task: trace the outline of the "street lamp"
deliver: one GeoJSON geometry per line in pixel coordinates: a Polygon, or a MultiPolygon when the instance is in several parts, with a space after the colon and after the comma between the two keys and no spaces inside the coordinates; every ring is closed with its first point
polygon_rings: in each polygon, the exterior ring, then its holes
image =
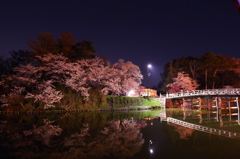
{"type": "Polygon", "coordinates": [[[152,66],[150,65],[152,64],[148,64],[147,67],[147,72],[149,77],[151,74],[149,70],[152,66]]]}
{"type": "MultiPolygon", "coordinates": [[[[152,67],[151,64],[148,64],[147,67],[147,89],[148,87],[148,85],[150,74],[151,76],[150,69],[152,67]]],[[[149,91],[147,91],[147,96],[150,96],[150,91],[148,88],[149,91]]]]}

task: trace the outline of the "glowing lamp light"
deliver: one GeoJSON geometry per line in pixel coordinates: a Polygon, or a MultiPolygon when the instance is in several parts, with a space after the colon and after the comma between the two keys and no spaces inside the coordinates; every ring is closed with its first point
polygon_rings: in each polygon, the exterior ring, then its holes
{"type": "Polygon", "coordinates": [[[129,91],[128,96],[133,96],[135,94],[134,90],[130,90],[132,91],[129,91]]]}
{"type": "MultiPolygon", "coordinates": [[[[150,70],[152,66],[153,65],[149,64],[147,66],[147,83],[146,87],[148,87],[149,82],[149,78],[151,75],[150,70]]],[[[150,96],[150,92],[146,95],[149,96],[150,96]]]]}

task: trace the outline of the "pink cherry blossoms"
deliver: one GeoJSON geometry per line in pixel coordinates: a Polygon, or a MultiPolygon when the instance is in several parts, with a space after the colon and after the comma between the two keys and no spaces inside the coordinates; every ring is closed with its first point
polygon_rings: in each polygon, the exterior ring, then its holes
{"type": "Polygon", "coordinates": [[[33,98],[35,103],[39,102],[43,104],[45,109],[54,106],[54,102],[55,103],[61,102],[61,100],[64,96],[62,92],[62,88],[69,88],[75,91],[80,93],[84,100],[88,100],[90,95],[89,94],[89,89],[100,89],[104,94],[115,93],[125,93],[130,90],[137,88],[141,84],[142,76],[139,67],[130,62],[124,62],[124,60],[120,60],[116,63],[112,65],[106,65],[101,58],[87,59],[80,60],[72,62],[68,62],[70,60],[62,55],[55,55],[50,53],[40,57],[39,55],[38,57],[42,65],[36,66],[30,64],[26,65],[22,65],[13,70],[16,71],[16,75],[2,76],[2,81],[0,81],[0,85],[9,90],[7,93],[1,95],[0,100],[5,106],[9,104],[11,99],[13,95],[26,98],[33,98]]]}
{"type": "Polygon", "coordinates": [[[200,85],[198,84],[197,84],[196,80],[193,80],[193,79],[189,77],[189,75],[182,72],[178,72],[178,76],[175,78],[173,78],[173,83],[167,85],[167,87],[170,87],[169,92],[173,93],[182,91],[187,91],[196,90],[196,88],[200,85]]]}

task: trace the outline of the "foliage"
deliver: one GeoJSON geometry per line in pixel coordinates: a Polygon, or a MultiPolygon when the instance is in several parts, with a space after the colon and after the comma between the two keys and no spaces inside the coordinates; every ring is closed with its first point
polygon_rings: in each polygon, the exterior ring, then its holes
{"type": "Polygon", "coordinates": [[[175,75],[176,73],[173,67],[173,63],[171,62],[169,63],[167,63],[164,68],[164,72],[160,74],[162,79],[165,79],[159,83],[159,87],[161,87],[162,85],[161,91],[166,92],[168,91],[168,87],[166,85],[173,82],[173,78],[177,75],[175,75]]]}
{"type": "MultiPolygon", "coordinates": [[[[10,57],[5,59],[2,57],[0,57],[0,75],[7,74],[15,74],[14,69],[16,67],[20,67],[20,65],[24,65],[31,64],[35,66],[40,65],[44,65],[43,61],[39,61],[39,57],[45,56],[49,53],[56,55],[60,53],[67,57],[69,61],[73,62],[78,60],[87,59],[92,59],[96,57],[96,52],[91,41],[83,41],[79,42],[75,40],[70,32],[61,32],[60,34],[60,38],[56,38],[51,34],[47,32],[45,32],[37,34],[37,39],[35,40],[29,40],[27,44],[28,44],[28,46],[29,50],[25,50],[11,51],[10,53],[10,57]]],[[[106,57],[104,57],[104,60],[105,64],[109,62],[108,61],[106,57]]]]}
{"type": "MultiPolygon", "coordinates": [[[[69,62],[67,57],[60,55],[55,55],[50,53],[43,56],[35,56],[41,61],[41,65],[37,66],[30,64],[24,65],[14,68],[16,75],[3,75],[0,84],[5,90],[1,96],[0,102],[6,105],[11,104],[11,98],[15,96],[23,98],[32,98],[37,105],[45,109],[57,105],[64,109],[72,109],[76,106],[80,105],[85,107],[88,105],[96,104],[96,110],[99,105],[103,106],[105,102],[102,94],[117,93],[122,94],[132,89],[135,89],[141,82],[142,76],[139,67],[129,62],[124,62],[123,60],[119,60],[115,65],[105,65],[104,61],[100,58],[78,60],[74,62],[69,62]],[[67,100],[64,95],[68,96],[68,92],[72,93],[74,100],[67,100]],[[90,92],[91,90],[93,98],[89,102],[90,92]],[[93,100],[94,96],[100,99],[96,102],[93,100]],[[99,94],[98,97],[94,92],[95,89],[99,94]],[[58,104],[61,100],[65,105],[58,104]]],[[[93,108],[88,106],[88,109],[93,108]]]]}
{"type": "MultiPolygon", "coordinates": [[[[232,70],[237,66],[232,64],[233,59],[225,56],[219,55],[214,54],[210,52],[206,52],[208,53],[203,54],[201,58],[202,77],[204,77],[205,81],[205,89],[207,89],[212,88],[210,89],[220,88],[225,85],[222,85],[222,80],[227,72],[229,71],[233,71],[232,72],[233,77],[229,77],[232,78],[238,73],[232,70]],[[204,76],[203,74],[204,72],[204,76]]],[[[227,85],[228,85],[228,83],[224,84],[227,85]]],[[[229,84],[232,85],[234,84],[229,84]]]]}
{"type": "Polygon", "coordinates": [[[29,40],[28,45],[29,48],[31,52],[31,57],[35,59],[36,59],[37,56],[43,56],[47,54],[48,53],[56,54],[61,53],[71,61],[74,61],[84,59],[91,59],[96,57],[96,52],[93,46],[92,47],[93,42],[87,41],[77,42],[73,37],[73,35],[69,32],[61,32],[61,37],[56,39],[53,35],[47,32],[43,32],[38,34],[37,35],[37,40],[29,40]]]}
{"type": "Polygon", "coordinates": [[[182,91],[186,91],[197,90],[195,89],[199,86],[196,81],[189,77],[189,75],[182,72],[179,72],[177,77],[172,79],[174,82],[167,85],[167,87],[170,87],[169,92],[173,93],[182,91]]]}
{"type": "Polygon", "coordinates": [[[7,73],[7,65],[5,64],[7,64],[4,58],[5,57],[0,56],[0,78],[1,80],[1,75],[3,75],[7,73]]]}
{"type": "Polygon", "coordinates": [[[190,56],[186,57],[182,57],[179,59],[175,59],[170,62],[166,63],[164,69],[163,73],[160,74],[162,79],[158,85],[161,89],[162,92],[167,92],[170,88],[166,86],[173,83],[173,79],[177,77],[179,72],[184,72],[189,75],[189,77],[196,81],[199,85],[199,89],[207,89],[209,88],[214,89],[219,88],[223,88],[223,86],[230,85],[234,87],[239,87],[240,73],[239,71],[240,65],[240,60],[235,58],[221,55],[217,55],[210,52],[208,52],[203,54],[200,58],[190,56]]]}

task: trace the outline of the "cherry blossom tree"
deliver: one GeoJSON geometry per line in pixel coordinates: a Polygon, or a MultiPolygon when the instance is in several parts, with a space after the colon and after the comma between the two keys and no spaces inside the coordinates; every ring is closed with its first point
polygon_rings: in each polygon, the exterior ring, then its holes
{"type": "Polygon", "coordinates": [[[198,84],[197,84],[196,80],[194,80],[190,77],[188,76],[190,75],[183,73],[185,72],[178,72],[178,76],[175,78],[173,78],[173,80],[174,82],[167,85],[170,89],[169,88],[169,92],[173,93],[182,91],[187,91],[196,90],[196,88],[200,85],[198,84]]]}
{"type": "Polygon", "coordinates": [[[2,81],[0,81],[0,86],[2,87],[3,91],[3,92],[0,96],[0,102],[3,104],[0,106],[7,106],[10,104],[16,103],[19,105],[23,106],[23,102],[20,100],[19,99],[27,92],[26,87],[26,86],[30,86],[30,88],[35,81],[36,80],[32,80],[28,78],[20,77],[16,75],[12,75],[8,76],[4,75],[2,77],[2,81]]]}
{"type": "Polygon", "coordinates": [[[50,80],[49,81],[39,84],[37,87],[40,92],[39,94],[35,94],[29,93],[24,97],[27,98],[33,98],[36,100],[33,102],[42,102],[44,103],[44,107],[45,109],[53,106],[53,102],[54,103],[60,102],[63,96],[61,92],[62,91],[57,91],[54,86],[54,85],[50,84],[53,82],[50,80]]]}
{"type": "Polygon", "coordinates": [[[130,90],[134,90],[138,88],[141,83],[141,81],[143,77],[138,66],[134,65],[132,62],[124,62],[124,60],[120,59],[119,61],[112,66],[110,66],[110,71],[113,73],[108,72],[108,73],[110,76],[109,81],[107,81],[107,85],[108,87],[104,89],[108,89],[114,92],[115,93],[126,93],[130,91],[130,90]]]}
{"type": "Polygon", "coordinates": [[[111,92],[114,93],[125,93],[131,90],[132,89],[136,89],[141,83],[142,75],[140,71],[139,67],[130,62],[123,62],[125,61],[120,59],[116,64],[110,65],[105,66],[103,60],[98,58],[94,58],[96,59],[89,59],[78,61],[83,70],[85,70],[86,74],[86,81],[88,85],[92,88],[101,88],[102,92],[105,94],[107,94],[111,92]]]}
{"type": "Polygon", "coordinates": [[[124,62],[124,60],[119,60],[116,64],[110,65],[106,65],[103,60],[100,58],[77,60],[73,62],[69,62],[68,58],[62,55],[58,54],[49,54],[41,56],[36,56],[41,62],[41,66],[36,66],[29,64],[25,65],[21,65],[13,70],[18,72],[14,75],[7,76],[0,81],[0,85],[8,88],[8,92],[1,95],[0,102],[4,103],[8,103],[11,96],[16,95],[21,96],[25,98],[33,98],[35,102],[40,102],[44,104],[44,108],[48,108],[52,106],[56,103],[60,102],[63,97],[63,89],[67,87],[81,94],[81,98],[82,96],[85,101],[89,99],[89,89],[100,89],[104,94],[113,93],[125,93],[129,91],[138,87],[141,83],[142,76],[139,67],[135,65],[130,62],[124,62]]]}

